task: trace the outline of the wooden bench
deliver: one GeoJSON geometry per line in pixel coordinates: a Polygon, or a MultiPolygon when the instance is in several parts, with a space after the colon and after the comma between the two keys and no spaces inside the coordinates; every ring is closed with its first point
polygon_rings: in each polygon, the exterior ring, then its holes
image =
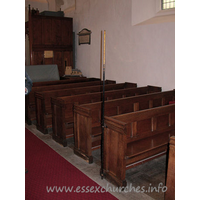
{"type": "MultiPolygon", "coordinates": [[[[26,121],[29,125],[33,123],[32,122],[36,120],[36,116],[35,99],[35,92],[39,92],[46,91],[63,89],[74,88],[88,86],[97,85],[101,85],[102,83],[102,81],[98,80],[89,81],[91,80],[89,78],[88,81],[71,83],[61,84],[51,85],[35,87],[32,87],[32,91],[29,93],[30,94],[25,96],[25,119],[26,121]]],[[[108,79],[107,83],[115,83],[115,81],[109,81],[108,79]]]]}
{"type": "MultiPolygon", "coordinates": [[[[100,147],[101,143],[101,118],[102,102],[93,103],[80,105],[75,105],[74,108],[74,149],[74,153],[79,156],[86,160],[87,162],[92,163],[93,161],[92,151],[100,147]]],[[[166,105],[175,98],[175,89],[170,91],[153,93],[151,94],[141,95],[133,97],[129,97],[118,99],[105,101],[104,105],[105,107],[104,112],[106,116],[113,116],[131,112],[147,109],[160,106],[166,105]]]]}
{"type": "Polygon", "coordinates": [[[167,174],[167,178],[166,182],[167,190],[165,194],[165,199],[168,200],[175,200],[175,136],[172,136],[170,139],[169,148],[168,165],[167,174]]]}
{"type": "MultiPolygon", "coordinates": [[[[101,92],[97,93],[79,95],[56,98],[52,98],[52,109],[53,115],[52,113],[53,119],[53,139],[65,146],[67,145],[67,138],[72,137],[73,135],[73,120],[74,122],[73,114],[73,110],[74,102],[79,105],[85,103],[101,101],[102,97],[102,93],[101,92]]],[[[133,88],[123,89],[119,90],[107,91],[105,93],[105,99],[107,100],[111,99],[122,98],[128,96],[133,96],[136,94],[146,94],[148,90],[148,92],[162,91],[160,87],[147,86],[149,87],[133,88]]]]}
{"type": "MultiPolygon", "coordinates": [[[[51,99],[52,97],[56,97],[69,96],[81,94],[97,92],[102,91],[102,85],[99,85],[95,86],[91,86],[75,88],[70,89],[56,90],[37,92],[35,94],[36,109],[36,113],[37,129],[41,131],[41,132],[45,134],[51,132],[52,128],[52,118],[51,99]]],[[[137,83],[131,83],[111,84],[106,84],[110,82],[110,81],[106,82],[105,89],[108,90],[120,89],[127,88],[133,88],[137,87],[137,83]]]]}
{"type": "Polygon", "coordinates": [[[118,186],[126,187],[127,183],[125,179],[126,170],[155,158],[159,156],[163,155],[167,152],[170,135],[171,136],[175,135],[175,104],[173,104],[144,110],[116,116],[110,117],[105,117],[105,121],[106,127],[104,131],[104,165],[103,170],[105,178],[118,186]]]}
{"type": "MultiPolygon", "coordinates": [[[[52,135],[53,139],[64,146],[67,146],[67,139],[71,137],[73,137],[74,127],[74,114],[73,110],[74,106],[74,103],[79,105],[94,102],[100,102],[102,99],[102,92],[98,92],[96,93],[86,94],[71,96],[55,98],[52,98],[52,117],[53,133],[52,135]]],[[[123,98],[140,94],[145,94],[151,92],[160,92],[161,88],[159,87],[149,86],[137,88],[131,87],[130,83],[125,83],[124,87],[125,89],[121,88],[123,89],[105,91],[105,99],[106,101],[112,99],[123,98]]],[[[108,84],[105,88],[110,86],[108,84]]]]}
{"type": "Polygon", "coordinates": [[[26,96],[25,97],[25,119],[28,124],[31,125],[34,120],[35,122],[35,97],[34,95],[35,91],[40,91],[52,89],[50,88],[44,88],[41,86],[48,86],[64,84],[80,83],[82,82],[99,81],[101,80],[98,78],[89,78],[81,77],[83,78],[74,79],[60,80],[56,81],[52,81],[36,82],[33,83],[32,90],[30,94],[26,96]],[[41,90],[39,90],[38,86],[39,87],[42,87],[41,90]]]}
{"type": "Polygon", "coordinates": [[[81,82],[96,81],[101,79],[95,78],[90,78],[82,77],[78,77],[76,78],[68,78],[63,80],[51,81],[35,82],[34,82],[32,87],[37,87],[41,86],[54,85],[61,84],[81,82]]]}

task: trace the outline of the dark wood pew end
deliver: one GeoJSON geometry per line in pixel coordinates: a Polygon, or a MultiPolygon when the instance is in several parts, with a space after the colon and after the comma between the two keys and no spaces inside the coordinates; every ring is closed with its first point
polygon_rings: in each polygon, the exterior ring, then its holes
{"type": "Polygon", "coordinates": [[[167,171],[166,181],[167,191],[166,191],[164,199],[167,200],[175,200],[175,136],[171,136],[173,137],[170,137],[169,145],[168,158],[168,167],[166,171],[167,171]]]}
{"type": "Polygon", "coordinates": [[[104,168],[103,172],[104,178],[114,185],[122,187],[126,187],[127,185],[127,181],[125,180],[122,181],[120,180],[115,176],[111,175],[107,172],[106,172],[104,168]]]}
{"type": "Polygon", "coordinates": [[[32,125],[32,121],[29,119],[27,119],[26,122],[28,125],[32,125]]]}
{"type": "Polygon", "coordinates": [[[36,119],[27,119],[25,122],[29,125],[33,125],[31,124],[35,125],[37,124],[37,123],[36,119]]]}
{"type": "Polygon", "coordinates": [[[104,132],[104,162],[105,176],[114,181],[116,185],[121,187],[125,179],[126,174],[126,170],[165,154],[167,153],[168,149],[169,138],[175,134],[175,105],[166,105],[158,107],[139,111],[115,116],[111,117],[105,117],[106,128],[104,132]]]}
{"type": "Polygon", "coordinates": [[[63,146],[64,147],[68,146],[67,145],[67,139],[63,139],[56,136],[57,135],[52,134],[52,139],[63,146]]]}
{"type": "Polygon", "coordinates": [[[51,127],[43,128],[37,124],[36,125],[37,130],[38,130],[44,134],[51,134],[53,130],[52,129],[52,125],[51,127]]]}
{"type": "Polygon", "coordinates": [[[81,158],[82,158],[87,162],[90,164],[94,163],[93,162],[93,156],[89,156],[89,157],[85,154],[84,154],[75,147],[74,148],[74,154],[80,157],[81,158]]]}

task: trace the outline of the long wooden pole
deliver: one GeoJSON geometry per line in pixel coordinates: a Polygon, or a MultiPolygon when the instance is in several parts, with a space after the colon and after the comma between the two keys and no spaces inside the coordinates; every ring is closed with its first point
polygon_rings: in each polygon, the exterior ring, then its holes
{"type": "Polygon", "coordinates": [[[103,80],[102,75],[102,62],[103,58],[102,55],[102,51],[103,47],[102,46],[103,42],[102,41],[103,37],[102,34],[103,36],[103,31],[101,31],[101,35],[100,48],[100,79],[103,80]]]}
{"type": "Polygon", "coordinates": [[[105,65],[106,67],[105,58],[106,38],[106,32],[104,29],[104,35],[103,39],[104,37],[103,46],[103,89],[102,104],[102,127],[101,142],[101,169],[100,176],[101,174],[101,179],[103,179],[103,174],[104,158],[103,154],[104,146],[104,104],[105,88],[105,65]]]}

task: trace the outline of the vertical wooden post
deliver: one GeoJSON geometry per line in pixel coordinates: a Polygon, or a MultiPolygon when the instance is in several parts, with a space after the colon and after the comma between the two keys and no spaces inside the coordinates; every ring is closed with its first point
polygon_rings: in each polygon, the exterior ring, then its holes
{"type": "Polygon", "coordinates": [[[104,106],[105,90],[105,53],[106,37],[106,32],[104,29],[104,35],[103,39],[104,37],[103,46],[103,88],[102,103],[102,123],[101,121],[102,127],[101,142],[101,167],[100,174],[102,180],[103,178],[103,170],[104,162],[103,164],[104,158],[103,154],[104,146],[104,106]]]}
{"type": "Polygon", "coordinates": [[[103,50],[102,46],[102,42],[103,36],[102,37],[103,32],[101,30],[101,35],[100,48],[100,78],[102,81],[102,48],[103,50]]]}

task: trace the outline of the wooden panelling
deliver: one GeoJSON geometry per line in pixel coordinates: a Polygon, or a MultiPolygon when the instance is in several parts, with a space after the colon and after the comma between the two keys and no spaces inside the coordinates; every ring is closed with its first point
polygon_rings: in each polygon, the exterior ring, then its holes
{"type": "MultiPolygon", "coordinates": [[[[140,110],[147,110],[152,108],[152,106],[157,107],[160,105],[156,103],[161,101],[163,98],[174,99],[175,94],[174,90],[143,95],[140,95],[140,92],[144,94],[144,90],[140,90],[140,88],[134,88],[135,92],[137,91],[138,95],[136,96],[116,99],[105,101],[104,108],[104,116],[124,116],[119,120],[123,121],[130,120],[130,124],[127,125],[126,130],[129,130],[127,137],[131,140],[138,136],[138,133],[143,134],[142,137],[147,137],[149,133],[162,131],[162,129],[166,129],[171,126],[175,123],[175,114],[173,113],[168,114],[163,113],[159,118],[155,117],[151,117],[147,118],[141,115],[137,115],[137,123],[130,118],[126,119],[124,114],[133,112],[133,108],[135,107],[134,113],[136,113],[140,110]],[[140,102],[141,103],[146,106],[140,106],[140,102]],[[146,107],[147,104],[150,107],[146,107]]],[[[101,102],[94,103],[78,105],[74,105],[74,113],[75,117],[79,115],[83,115],[83,117],[92,119],[92,125],[86,124],[80,128],[85,129],[81,131],[88,136],[92,128],[92,134],[101,134],[101,132],[93,132],[93,127],[101,127],[101,102]]],[[[74,138],[79,136],[75,133],[79,130],[79,126],[80,120],[74,122],[75,131],[74,132],[74,138]]],[[[77,150],[76,146],[80,146],[76,142],[77,141],[82,141],[77,139],[76,138],[75,142],[75,153],[83,154],[82,149],[77,150]]],[[[92,155],[85,155],[84,158],[90,157],[90,160],[92,160],[92,155]]],[[[120,94],[121,91],[118,91],[117,94],[120,94]]],[[[116,94],[112,94],[113,98],[116,94]]],[[[147,88],[146,93],[149,93],[147,88]]],[[[104,94],[110,93],[109,91],[104,94]]],[[[89,136],[93,138],[93,135],[89,136]]],[[[86,150],[83,151],[86,152],[86,150]]]]}
{"type": "Polygon", "coordinates": [[[53,21],[52,19],[52,44],[57,45],[62,45],[62,20],[58,19],[54,19],[53,21]]]}
{"type": "MultiPolygon", "coordinates": [[[[130,168],[148,161],[166,153],[170,136],[175,135],[175,121],[171,126],[167,126],[169,119],[169,115],[175,115],[175,105],[166,105],[140,111],[109,117],[106,116],[105,119],[106,128],[104,132],[104,138],[111,138],[109,144],[104,139],[104,174],[107,179],[114,183],[118,186],[126,186],[125,173],[126,169],[130,169],[130,168]],[[138,132],[135,137],[130,137],[134,132],[138,132]],[[163,125],[161,129],[158,124],[163,125]],[[131,124],[135,123],[135,125],[131,124]]],[[[170,164],[172,173],[171,177],[169,177],[168,182],[172,189],[170,196],[174,196],[174,164],[170,164]]],[[[170,197],[165,199],[171,199],[170,197]]],[[[157,98],[155,102],[157,102],[157,98]]]]}
{"type": "Polygon", "coordinates": [[[43,64],[44,54],[44,52],[42,51],[34,51],[33,54],[33,65],[39,65],[43,64]]]}
{"type": "MultiPolygon", "coordinates": [[[[32,30],[33,34],[32,32],[33,37],[32,39],[33,45],[42,45],[42,33],[43,35],[42,30],[42,20],[38,20],[37,18],[32,18],[32,30]]],[[[29,39],[31,39],[30,37],[29,39]]]]}
{"type": "Polygon", "coordinates": [[[73,19],[71,18],[61,17],[45,16],[37,14],[29,14],[29,21],[26,25],[26,34],[29,34],[30,60],[30,65],[53,64],[58,64],[59,75],[62,76],[65,74],[65,60],[67,65],[73,67],[73,19]],[[53,58],[44,58],[44,50],[53,51],[53,58]]]}
{"type": "Polygon", "coordinates": [[[54,64],[57,64],[58,66],[59,74],[64,74],[65,72],[64,62],[63,55],[63,51],[54,51],[54,64]]]}
{"type": "Polygon", "coordinates": [[[51,45],[53,44],[51,39],[52,35],[52,28],[51,24],[52,20],[51,18],[43,18],[42,21],[42,44],[45,45],[51,45]]]}
{"type": "Polygon", "coordinates": [[[62,41],[63,45],[72,45],[73,43],[73,37],[72,20],[62,20],[62,41]]]}

